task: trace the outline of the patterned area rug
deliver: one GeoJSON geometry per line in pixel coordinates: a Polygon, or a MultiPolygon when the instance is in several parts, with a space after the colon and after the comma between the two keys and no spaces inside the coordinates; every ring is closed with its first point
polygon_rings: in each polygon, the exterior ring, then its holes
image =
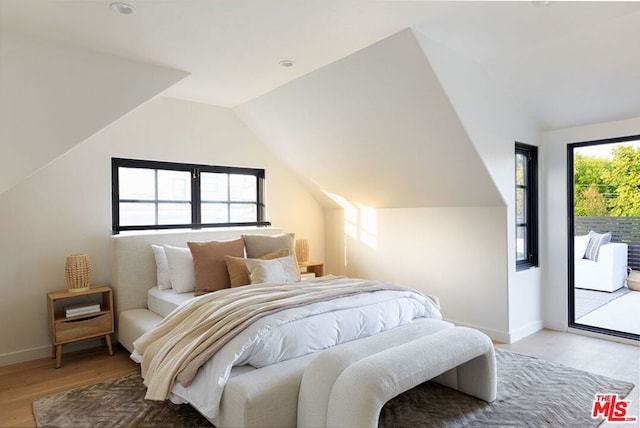
{"type": "MultiPolygon", "coordinates": [[[[630,383],[616,380],[506,351],[497,350],[498,368],[498,399],[490,404],[431,382],[419,386],[389,401],[383,409],[380,419],[380,427],[596,427],[603,421],[590,418],[595,393],[615,393],[624,398],[634,386],[630,383]]],[[[136,373],[122,378],[57,394],[34,401],[33,406],[37,427],[187,427],[212,426],[189,405],[178,406],[167,402],[144,401],[144,388],[140,376],[136,373]]]]}
{"type": "Polygon", "coordinates": [[[617,393],[621,399],[627,396],[634,386],[630,383],[586,372],[533,357],[497,350],[498,384],[497,399],[491,404],[431,382],[425,383],[394,398],[385,405],[380,416],[380,427],[416,426],[431,427],[557,427],[570,428],[598,427],[604,419],[592,419],[591,414],[595,393],[617,393]]]}

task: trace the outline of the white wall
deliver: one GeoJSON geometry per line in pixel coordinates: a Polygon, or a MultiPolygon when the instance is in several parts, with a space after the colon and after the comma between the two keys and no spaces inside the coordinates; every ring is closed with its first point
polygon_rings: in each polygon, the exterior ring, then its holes
{"type": "Polygon", "coordinates": [[[158,98],[140,107],[101,131],[0,196],[0,324],[0,365],[41,357],[50,354],[50,343],[47,335],[46,292],[67,288],[64,273],[65,256],[72,253],[88,253],[92,269],[92,284],[109,283],[108,241],[111,227],[111,156],[169,161],[266,168],[267,179],[267,218],[275,225],[309,239],[313,259],[323,261],[324,251],[324,211],[281,162],[247,129],[232,110],[166,98],[158,98]]]}
{"type": "MultiPolygon", "coordinates": [[[[541,273],[545,266],[541,263],[541,267],[517,272],[515,267],[515,178],[514,145],[516,141],[537,146],[540,138],[538,128],[530,113],[511,94],[505,93],[503,88],[488,75],[479,64],[428,38],[418,31],[416,36],[450,100],[473,144],[485,164],[507,207],[505,222],[499,226],[506,235],[505,247],[500,251],[505,259],[508,275],[500,294],[508,297],[508,341],[516,341],[542,328],[543,321],[541,273]]],[[[541,186],[540,203],[544,204],[545,194],[541,186]]],[[[544,230],[544,222],[541,215],[540,230],[544,230]]]]}
{"type": "Polygon", "coordinates": [[[568,270],[567,253],[568,249],[567,236],[568,232],[567,215],[567,145],[573,143],[636,135],[640,135],[640,118],[630,119],[590,125],[546,132],[543,136],[544,169],[542,175],[544,179],[543,185],[547,196],[545,215],[547,227],[543,231],[542,241],[544,245],[544,255],[543,262],[546,267],[544,281],[544,290],[545,326],[557,330],[566,330],[568,325],[568,270]]]}
{"type": "Polygon", "coordinates": [[[2,152],[0,159],[0,194],[22,180],[102,128],[188,75],[184,72],[157,67],[13,32],[1,31],[0,37],[0,141],[2,152]]]}
{"type": "Polygon", "coordinates": [[[374,213],[376,227],[367,231],[373,235],[373,246],[370,239],[362,239],[362,229],[353,234],[345,233],[345,211],[336,209],[326,211],[327,245],[331,250],[327,255],[327,262],[334,273],[357,277],[376,278],[400,283],[438,297],[440,301],[444,318],[457,324],[477,328],[496,340],[506,342],[510,339],[506,328],[508,319],[507,298],[505,291],[505,280],[507,269],[504,253],[506,234],[504,227],[506,216],[505,207],[444,207],[434,208],[380,209],[374,213]]]}

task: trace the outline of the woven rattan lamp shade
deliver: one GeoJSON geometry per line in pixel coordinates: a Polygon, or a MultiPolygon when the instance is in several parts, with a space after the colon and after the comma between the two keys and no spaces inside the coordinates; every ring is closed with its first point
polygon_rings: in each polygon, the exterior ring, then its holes
{"type": "Polygon", "coordinates": [[[297,260],[300,265],[305,265],[309,263],[309,244],[307,239],[296,239],[295,244],[295,251],[297,260]]]}
{"type": "Polygon", "coordinates": [[[89,290],[90,286],[89,278],[90,274],[90,267],[87,254],[74,254],[66,257],[65,268],[66,280],[69,292],[80,292],[89,290]]]}

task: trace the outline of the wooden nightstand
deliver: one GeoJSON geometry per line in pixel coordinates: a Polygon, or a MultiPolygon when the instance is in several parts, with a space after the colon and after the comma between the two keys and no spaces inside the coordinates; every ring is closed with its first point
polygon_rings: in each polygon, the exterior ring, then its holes
{"type": "Polygon", "coordinates": [[[316,262],[307,262],[309,263],[299,265],[302,274],[303,273],[314,273],[315,277],[319,277],[324,276],[324,263],[316,262]]]}
{"type": "Polygon", "coordinates": [[[110,333],[114,333],[113,298],[111,287],[106,286],[91,287],[88,291],[77,292],[61,291],[47,293],[47,298],[49,333],[52,343],[52,358],[56,358],[56,368],[61,367],[62,351],[62,345],[74,342],[103,336],[108,349],[109,355],[113,355],[110,333]],[[100,304],[100,311],[87,314],[67,317],[65,315],[65,307],[81,301],[88,302],[100,304]]]}

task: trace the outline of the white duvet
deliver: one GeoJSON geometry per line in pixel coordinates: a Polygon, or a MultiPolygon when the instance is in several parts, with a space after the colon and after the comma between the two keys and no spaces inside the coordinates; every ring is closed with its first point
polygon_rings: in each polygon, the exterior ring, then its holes
{"type": "Polygon", "coordinates": [[[417,318],[442,318],[437,305],[430,298],[410,290],[402,291],[385,290],[350,296],[281,311],[261,318],[231,340],[201,368],[191,384],[187,388],[176,382],[173,387],[170,399],[177,403],[188,402],[200,412],[209,418],[214,418],[217,414],[223,390],[234,366],[248,365],[261,367],[322,350],[352,340],[368,336],[406,324],[417,318]]]}

